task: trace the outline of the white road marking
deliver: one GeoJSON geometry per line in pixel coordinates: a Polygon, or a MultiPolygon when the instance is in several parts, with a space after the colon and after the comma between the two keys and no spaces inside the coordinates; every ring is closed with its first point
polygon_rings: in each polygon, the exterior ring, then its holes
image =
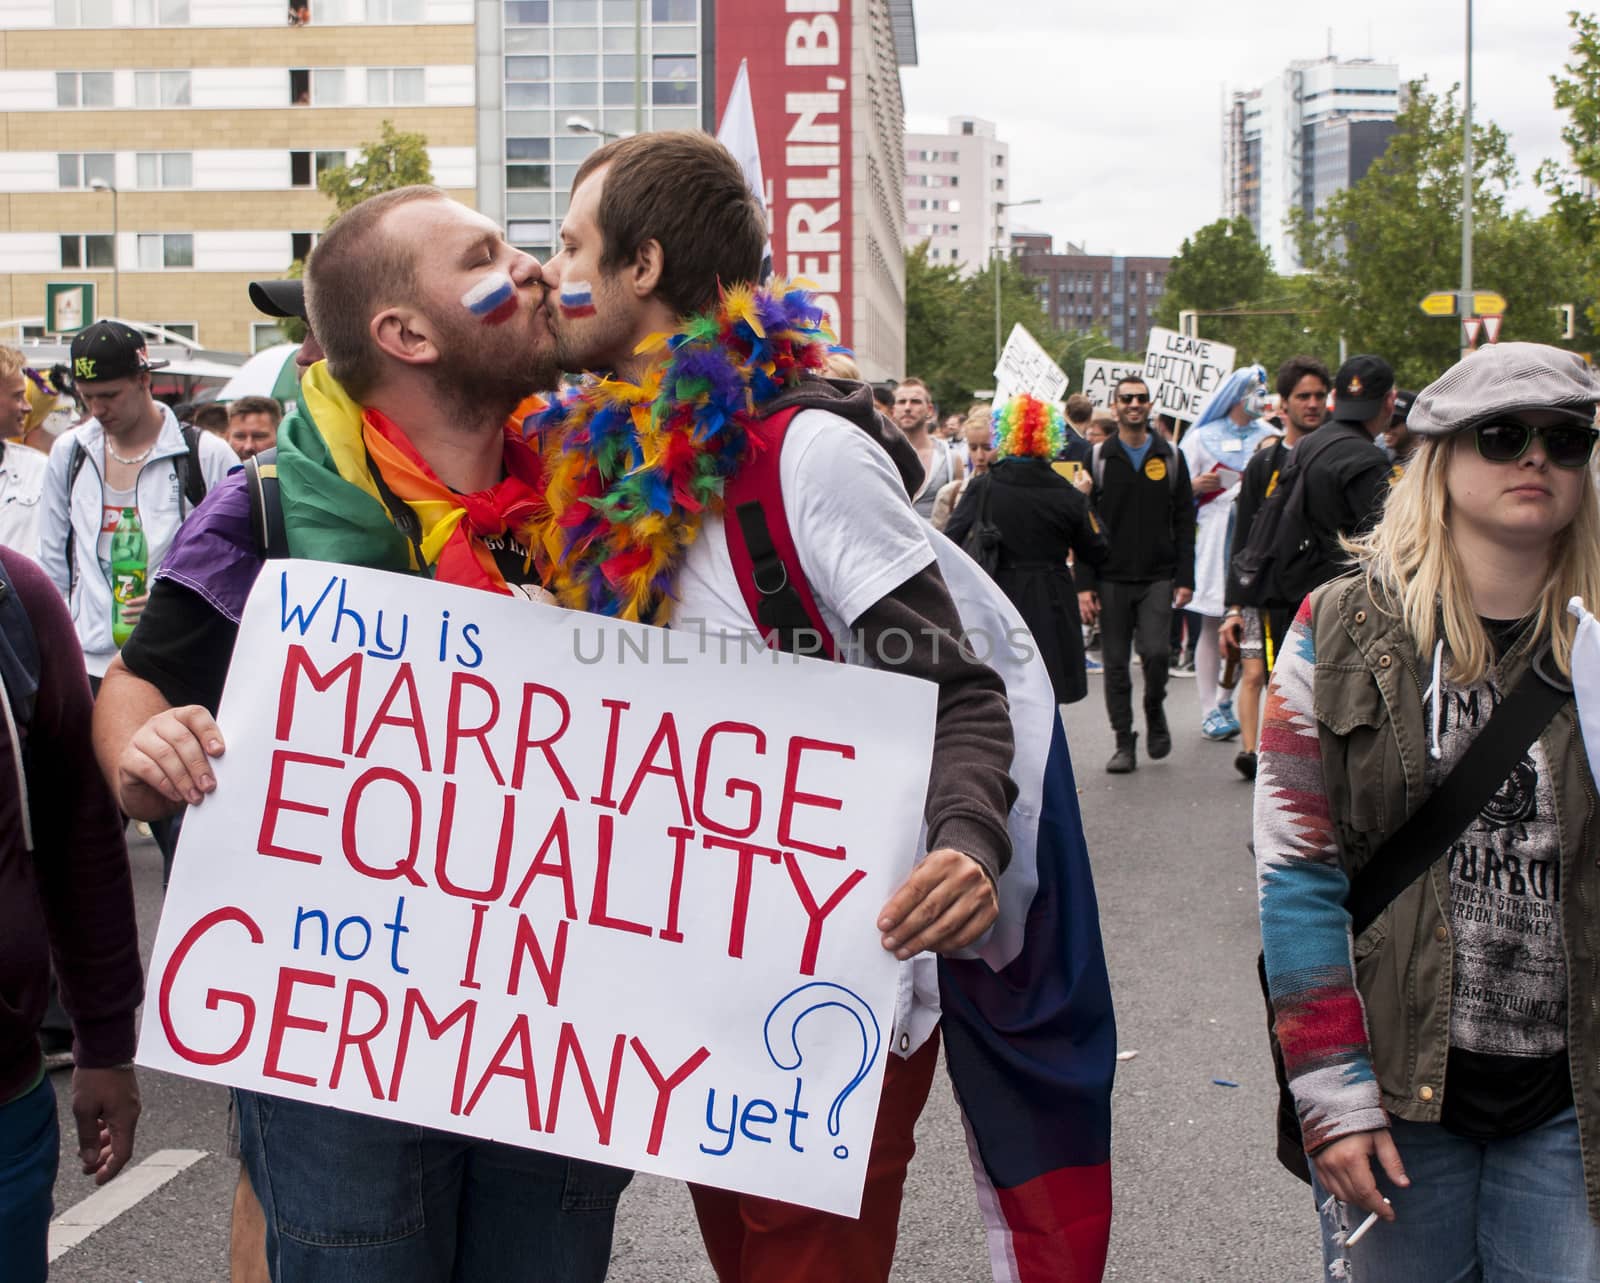
{"type": "Polygon", "coordinates": [[[208,1151],[170,1149],[159,1151],[123,1171],[113,1180],[54,1219],[50,1225],[48,1260],[53,1262],[207,1155],[208,1151]]]}

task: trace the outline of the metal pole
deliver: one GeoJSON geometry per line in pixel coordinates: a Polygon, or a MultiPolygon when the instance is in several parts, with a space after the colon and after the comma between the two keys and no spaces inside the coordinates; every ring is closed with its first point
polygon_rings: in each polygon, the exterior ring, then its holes
{"type": "MultiPolygon", "coordinates": [[[[1473,314],[1473,180],[1474,168],[1472,126],[1473,119],[1472,102],[1473,89],[1472,66],[1473,34],[1473,0],[1465,0],[1466,15],[1465,78],[1463,109],[1462,242],[1462,268],[1460,300],[1458,311],[1463,322],[1473,314]]],[[[1461,357],[1465,358],[1470,349],[1466,341],[1466,330],[1463,324],[1462,333],[1461,357]]]]}
{"type": "Polygon", "coordinates": [[[643,0],[635,0],[634,8],[635,28],[635,110],[634,129],[636,134],[644,132],[644,118],[643,29],[643,0]]]}
{"type": "Polygon", "coordinates": [[[994,279],[995,365],[998,369],[1002,353],[1001,288],[1000,270],[1001,266],[999,247],[1000,230],[997,222],[995,235],[996,239],[995,252],[992,257],[992,268],[994,279]]]}
{"type": "Polygon", "coordinates": [[[120,254],[119,231],[119,193],[116,187],[112,187],[111,192],[113,199],[113,276],[114,286],[113,313],[120,318],[122,314],[120,306],[120,254]]]}

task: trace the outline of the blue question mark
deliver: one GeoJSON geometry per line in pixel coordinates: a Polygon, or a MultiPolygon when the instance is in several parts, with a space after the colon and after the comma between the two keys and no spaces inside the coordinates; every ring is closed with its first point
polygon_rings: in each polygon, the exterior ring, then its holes
{"type": "MultiPolygon", "coordinates": [[[[775,1004],[764,1023],[764,1037],[769,1057],[779,1069],[791,1071],[799,1069],[803,1058],[797,1040],[798,1026],[813,1012],[831,1007],[844,1011],[856,1021],[862,1040],[862,1054],[859,1067],[834,1098],[828,1114],[828,1132],[835,1137],[840,1134],[842,1109],[846,1100],[865,1078],[877,1058],[881,1045],[881,1032],[873,1011],[862,998],[840,985],[828,982],[812,982],[794,989],[775,1004]],[[782,1041],[774,1047],[774,1029],[782,1041]]],[[[833,1152],[839,1160],[848,1157],[848,1146],[838,1145],[833,1152]]]]}

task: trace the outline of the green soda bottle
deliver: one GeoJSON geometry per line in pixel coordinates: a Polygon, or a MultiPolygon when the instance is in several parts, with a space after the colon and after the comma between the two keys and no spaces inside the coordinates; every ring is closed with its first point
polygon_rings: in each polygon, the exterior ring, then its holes
{"type": "Polygon", "coordinates": [[[133,623],[125,619],[126,604],[145,593],[148,565],[147,543],[136,508],[128,507],[122,510],[122,515],[112,535],[111,550],[111,581],[113,597],[112,629],[114,642],[119,648],[127,642],[133,630],[133,623]]]}

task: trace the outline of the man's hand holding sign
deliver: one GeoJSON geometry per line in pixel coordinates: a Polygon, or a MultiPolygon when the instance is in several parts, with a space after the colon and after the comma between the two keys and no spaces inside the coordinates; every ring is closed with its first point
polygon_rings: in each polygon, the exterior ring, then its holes
{"type": "Polygon", "coordinates": [[[215,796],[190,816],[156,947],[140,1054],[142,1062],[201,1078],[854,1213],[893,1011],[897,954],[970,943],[993,919],[993,890],[980,867],[954,852],[936,852],[905,880],[920,824],[934,718],[933,688],[889,674],[765,653],[734,665],[689,635],[604,621],[379,573],[298,561],[271,565],[250,596],[217,724],[196,707],[161,712],[134,734],[117,765],[125,804],[215,796]],[[605,662],[584,658],[605,632],[605,662]]]}

